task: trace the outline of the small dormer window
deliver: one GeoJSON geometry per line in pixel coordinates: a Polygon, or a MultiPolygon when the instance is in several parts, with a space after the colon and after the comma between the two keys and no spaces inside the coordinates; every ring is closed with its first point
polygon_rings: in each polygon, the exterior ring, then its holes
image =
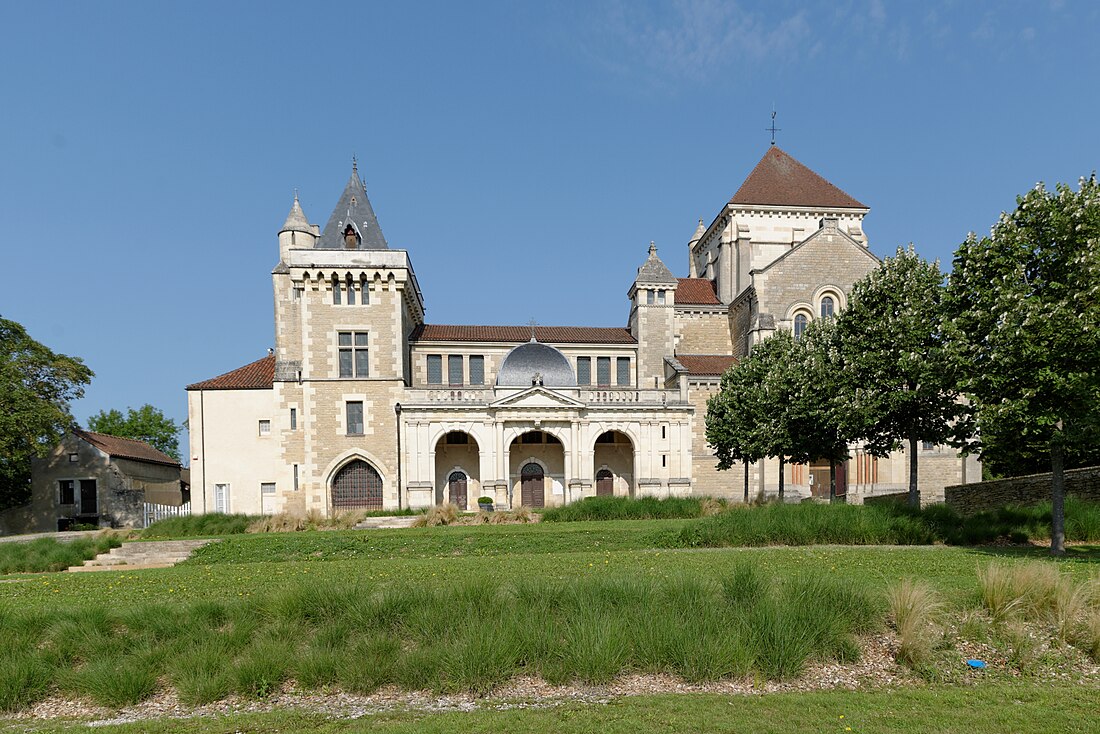
{"type": "Polygon", "coordinates": [[[343,232],[344,243],[346,249],[358,249],[360,239],[358,234],[353,225],[349,223],[345,228],[343,232]]]}

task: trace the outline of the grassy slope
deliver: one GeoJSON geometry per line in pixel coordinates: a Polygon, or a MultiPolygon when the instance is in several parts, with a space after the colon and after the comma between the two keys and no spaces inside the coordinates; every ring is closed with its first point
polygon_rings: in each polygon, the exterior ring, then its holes
{"type": "MultiPolygon", "coordinates": [[[[477,734],[522,732],[566,734],[633,734],[637,732],[697,732],[701,734],[748,732],[755,734],[821,733],[856,734],[923,734],[1028,732],[1032,734],[1082,734],[1096,731],[1097,690],[1060,685],[1047,687],[1012,684],[979,684],[972,687],[934,687],[866,692],[835,691],[742,697],[707,695],[665,695],[616,699],[605,705],[572,704],[546,709],[485,710],[434,714],[414,713],[383,713],[355,720],[333,720],[322,714],[285,712],[152,722],[96,728],[105,732],[180,732],[191,734],[306,731],[330,734],[373,732],[380,734],[441,734],[459,731],[477,734]]],[[[57,732],[87,730],[84,724],[47,724],[31,727],[20,721],[18,731],[57,732]]]]}

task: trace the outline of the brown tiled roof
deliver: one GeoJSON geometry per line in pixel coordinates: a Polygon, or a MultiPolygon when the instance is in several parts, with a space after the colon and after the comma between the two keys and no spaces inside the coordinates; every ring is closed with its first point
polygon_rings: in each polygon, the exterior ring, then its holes
{"type": "MultiPolygon", "coordinates": [[[[414,331],[410,340],[415,342],[442,341],[520,343],[529,341],[531,337],[531,326],[491,326],[423,324],[414,331]]],[[[535,337],[539,342],[551,344],[573,343],[596,344],[633,344],[637,342],[627,328],[610,327],[535,326],[535,337]]]]}
{"type": "Polygon", "coordinates": [[[816,207],[865,208],[865,206],[796,160],[778,147],[772,145],[731,199],[730,204],[748,204],[816,207]]]}
{"type": "Polygon", "coordinates": [[[74,434],[112,457],[123,458],[145,462],[173,466],[180,466],[179,462],[143,441],[76,429],[74,434]]]}
{"type": "Polygon", "coordinates": [[[715,282],[705,278],[679,278],[675,296],[675,304],[694,305],[721,305],[721,301],[717,298],[715,282]]]}
{"type": "Polygon", "coordinates": [[[270,355],[252,363],[213,378],[186,386],[186,390],[219,390],[242,389],[268,389],[272,388],[274,377],[275,357],[270,355]]]}
{"type": "Polygon", "coordinates": [[[684,355],[676,355],[675,359],[681,363],[687,370],[690,375],[722,375],[727,369],[738,361],[736,357],[729,355],[708,355],[686,354],[684,355]]]}

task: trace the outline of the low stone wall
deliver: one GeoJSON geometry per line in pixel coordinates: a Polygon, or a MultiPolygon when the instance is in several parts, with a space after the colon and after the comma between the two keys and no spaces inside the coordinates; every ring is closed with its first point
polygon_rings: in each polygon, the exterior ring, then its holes
{"type": "Polygon", "coordinates": [[[896,492],[884,494],[870,495],[863,497],[862,502],[867,505],[906,504],[908,500],[908,490],[901,492],[896,492]]]}
{"type": "MultiPolygon", "coordinates": [[[[984,482],[977,484],[949,486],[945,488],[946,503],[961,514],[969,515],[1007,505],[1032,505],[1049,499],[1051,491],[1051,473],[1045,473],[984,482]]],[[[1066,495],[1086,500],[1100,502],[1100,466],[1065,471],[1066,495]]]]}

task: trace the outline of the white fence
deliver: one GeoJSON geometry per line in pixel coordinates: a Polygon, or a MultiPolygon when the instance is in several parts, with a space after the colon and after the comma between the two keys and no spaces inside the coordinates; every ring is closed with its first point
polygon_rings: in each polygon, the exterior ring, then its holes
{"type": "Polygon", "coordinates": [[[191,503],[187,502],[179,506],[144,503],[145,528],[153,523],[170,517],[187,516],[191,515],[191,503]]]}

